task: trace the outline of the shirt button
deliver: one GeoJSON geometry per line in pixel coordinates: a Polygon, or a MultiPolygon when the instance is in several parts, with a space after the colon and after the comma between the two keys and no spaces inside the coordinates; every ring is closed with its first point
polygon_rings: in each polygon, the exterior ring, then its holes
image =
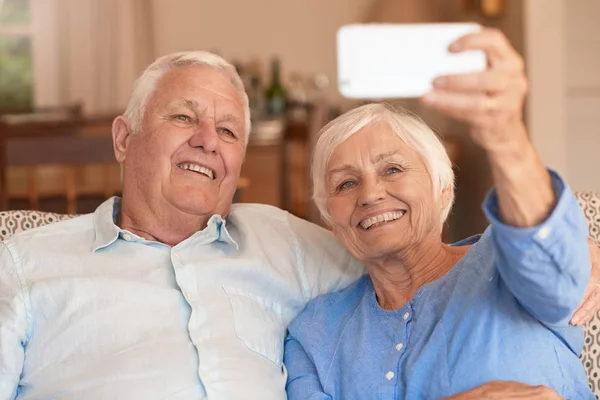
{"type": "Polygon", "coordinates": [[[403,316],[403,319],[406,321],[409,317],[410,315],[407,311],[403,316]]]}
{"type": "Polygon", "coordinates": [[[131,241],[132,238],[130,234],[125,233],[124,235],[123,233],[123,239],[126,241],[131,241]]]}
{"type": "Polygon", "coordinates": [[[401,343],[400,343],[395,346],[396,350],[400,351],[405,346],[401,343]]]}
{"type": "Polygon", "coordinates": [[[385,376],[387,380],[390,380],[394,378],[395,374],[391,371],[389,371],[385,376]]]}
{"type": "Polygon", "coordinates": [[[544,226],[538,231],[537,236],[540,239],[545,239],[549,236],[551,232],[551,228],[547,226],[544,226]]]}

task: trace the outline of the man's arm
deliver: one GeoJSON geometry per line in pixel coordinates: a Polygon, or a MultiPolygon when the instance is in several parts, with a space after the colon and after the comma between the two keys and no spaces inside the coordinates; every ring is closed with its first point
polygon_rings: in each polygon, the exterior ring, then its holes
{"type": "Polygon", "coordinates": [[[12,258],[5,244],[0,242],[0,400],[12,399],[16,398],[24,361],[24,348],[27,338],[27,315],[25,299],[22,288],[22,278],[18,274],[12,258]]]}
{"type": "Polygon", "coordinates": [[[580,326],[590,321],[600,310],[600,249],[593,240],[588,238],[588,245],[591,262],[591,274],[590,279],[585,291],[584,296],[571,319],[570,323],[575,326],[580,326]]]}
{"type": "Polygon", "coordinates": [[[286,389],[289,400],[332,400],[331,396],[324,393],[314,365],[300,343],[290,335],[286,340],[285,347],[284,363],[288,373],[288,379],[286,389]]]}
{"type": "Polygon", "coordinates": [[[288,223],[296,240],[296,253],[299,272],[303,280],[304,292],[307,301],[321,294],[345,288],[365,273],[363,263],[355,259],[338,239],[329,231],[317,225],[289,214],[288,223]]]}

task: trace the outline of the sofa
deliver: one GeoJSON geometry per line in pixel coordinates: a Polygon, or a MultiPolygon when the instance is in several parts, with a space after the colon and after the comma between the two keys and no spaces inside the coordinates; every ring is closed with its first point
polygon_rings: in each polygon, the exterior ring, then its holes
{"type": "MultiPolygon", "coordinates": [[[[2,211],[0,215],[0,241],[16,233],[73,217],[69,215],[50,213],[38,211],[2,211]]],[[[580,357],[588,375],[589,384],[596,397],[600,399],[600,315],[596,315],[585,327],[584,348],[580,357]]],[[[578,192],[576,195],[588,222],[590,238],[600,245],[600,194],[593,192],[578,192]]]]}

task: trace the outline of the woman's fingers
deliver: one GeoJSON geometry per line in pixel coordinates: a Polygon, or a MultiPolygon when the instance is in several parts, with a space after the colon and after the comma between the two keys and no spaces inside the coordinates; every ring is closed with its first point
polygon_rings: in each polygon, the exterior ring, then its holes
{"type": "Polygon", "coordinates": [[[492,28],[483,28],[481,31],[468,34],[458,39],[449,46],[449,51],[456,53],[471,50],[481,50],[485,52],[489,62],[508,60],[515,58],[519,59],[521,58],[511,45],[507,38],[500,30],[492,28]]]}
{"type": "Polygon", "coordinates": [[[452,91],[440,91],[436,90],[425,95],[422,100],[430,107],[435,109],[451,117],[473,124],[484,125],[479,127],[496,123],[513,118],[516,113],[519,120],[521,113],[521,102],[520,97],[506,93],[502,95],[492,96],[485,93],[468,93],[452,91]]]}
{"type": "Polygon", "coordinates": [[[473,93],[480,92],[498,93],[508,90],[512,83],[513,77],[507,74],[503,71],[491,70],[468,74],[452,75],[442,76],[435,79],[432,86],[437,90],[461,92],[473,93]]]}
{"type": "Polygon", "coordinates": [[[473,94],[449,91],[440,91],[436,90],[427,94],[423,97],[423,101],[431,107],[449,116],[463,121],[470,122],[477,120],[484,114],[492,112],[497,108],[498,104],[497,100],[493,97],[488,96],[482,93],[477,94],[473,94]]]}
{"type": "Polygon", "coordinates": [[[515,132],[521,132],[523,106],[528,87],[522,58],[512,47],[506,37],[498,29],[486,29],[467,35],[454,42],[450,47],[450,51],[457,52],[472,50],[483,50],[488,58],[488,65],[485,71],[466,74],[441,76],[433,81],[433,91],[423,96],[424,103],[450,117],[469,123],[473,139],[486,150],[500,147],[514,139],[515,132]]]}

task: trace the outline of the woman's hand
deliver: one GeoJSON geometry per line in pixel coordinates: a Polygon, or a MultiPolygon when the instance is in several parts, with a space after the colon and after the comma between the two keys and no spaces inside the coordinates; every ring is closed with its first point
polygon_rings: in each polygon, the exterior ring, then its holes
{"type": "Polygon", "coordinates": [[[556,201],[550,175],[529,140],[523,120],[523,107],[528,86],[522,57],[515,51],[503,33],[496,29],[484,28],[482,30],[462,37],[450,45],[450,51],[455,52],[478,50],[485,52],[488,62],[488,68],[482,72],[438,77],[434,82],[432,91],[424,96],[423,102],[447,115],[469,123],[472,139],[487,152],[492,174],[499,199],[500,213],[504,223],[514,227],[533,227],[544,221],[553,209],[556,201]]]}
{"type": "Polygon", "coordinates": [[[518,399],[539,400],[556,400],[563,399],[556,392],[549,388],[544,386],[530,386],[522,383],[509,381],[493,381],[465,392],[446,398],[446,400],[500,400],[518,399]]]}
{"type": "Polygon", "coordinates": [[[433,82],[434,90],[423,97],[423,101],[428,105],[451,117],[467,122],[471,127],[471,134],[475,142],[486,150],[493,152],[502,149],[506,146],[518,146],[522,140],[526,140],[527,136],[523,123],[523,108],[528,86],[523,59],[511,45],[505,35],[497,29],[483,28],[481,31],[464,36],[451,44],[449,50],[454,53],[470,50],[481,50],[487,55],[488,67],[484,72],[439,77],[433,82]]]}

